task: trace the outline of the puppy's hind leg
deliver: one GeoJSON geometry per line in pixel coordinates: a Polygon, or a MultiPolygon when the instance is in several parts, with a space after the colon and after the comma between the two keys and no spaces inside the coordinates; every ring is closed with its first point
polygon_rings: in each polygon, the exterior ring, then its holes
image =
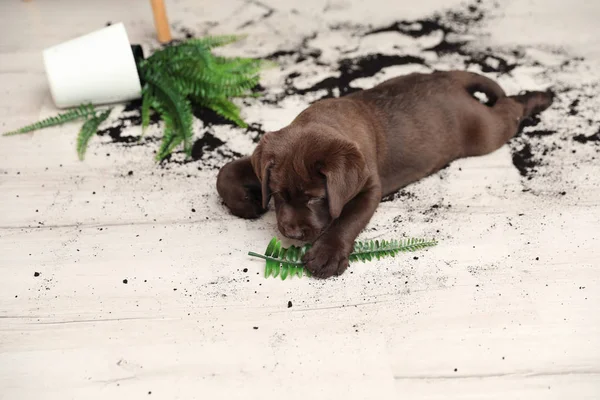
{"type": "Polygon", "coordinates": [[[484,76],[472,72],[460,71],[451,71],[450,76],[456,81],[472,96],[477,92],[481,92],[485,94],[488,99],[486,103],[487,105],[492,106],[501,98],[506,97],[504,90],[493,80],[484,76]]]}
{"type": "Polygon", "coordinates": [[[552,94],[545,92],[529,92],[516,96],[505,96],[497,99],[492,107],[478,108],[479,118],[477,122],[470,128],[466,138],[465,149],[468,156],[476,156],[490,153],[500,148],[517,133],[520,125],[523,120],[547,109],[552,103],[553,98],[552,94]]]}
{"type": "MultiPolygon", "coordinates": [[[[451,71],[450,74],[453,79],[458,82],[472,95],[476,92],[483,92],[488,98],[488,105],[502,115],[508,111],[506,105],[500,105],[496,107],[498,101],[507,97],[503,89],[493,80],[482,75],[470,72],[460,71],[451,71]]],[[[522,94],[508,97],[523,106],[523,110],[520,116],[522,119],[530,117],[543,111],[549,107],[552,103],[554,95],[549,92],[531,91],[533,92],[526,92],[522,94]]],[[[511,110],[511,115],[516,110],[511,110]]]]}

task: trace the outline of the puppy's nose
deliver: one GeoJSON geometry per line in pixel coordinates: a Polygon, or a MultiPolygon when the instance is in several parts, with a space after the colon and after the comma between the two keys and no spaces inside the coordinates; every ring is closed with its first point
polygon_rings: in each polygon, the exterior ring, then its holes
{"type": "Polygon", "coordinates": [[[288,237],[292,239],[301,240],[304,238],[304,233],[300,230],[295,230],[297,231],[292,231],[292,232],[287,234],[287,238],[288,237]]]}
{"type": "Polygon", "coordinates": [[[304,238],[304,234],[303,230],[298,227],[283,227],[282,232],[286,237],[293,239],[300,240],[304,238]]]}

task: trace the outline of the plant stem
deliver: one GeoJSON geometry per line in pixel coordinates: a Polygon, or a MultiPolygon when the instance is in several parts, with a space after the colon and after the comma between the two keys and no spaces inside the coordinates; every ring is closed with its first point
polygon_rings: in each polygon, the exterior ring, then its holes
{"type": "Polygon", "coordinates": [[[283,260],[279,258],[276,258],[253,252],[248,252],[248,255],[266,260],[274,261],[279,263],[283,262],[297,266],[304,267],[304,263],[301,261],[293,261],[283,260]]]}

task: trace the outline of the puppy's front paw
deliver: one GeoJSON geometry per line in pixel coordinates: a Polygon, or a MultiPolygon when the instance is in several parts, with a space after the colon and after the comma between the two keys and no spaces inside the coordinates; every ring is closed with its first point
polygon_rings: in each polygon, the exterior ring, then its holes
{"type": "Polygon", "coordinates": [[[342,240],[336,238],[332,239],[326,237],[322,237],[313,244],[304,257],[305,268],[315,277],[324,279],[329,277],[341,275],[347,269],[349,261],[349,256],[351,251],[351,247],[344,244],[342,240]]]}

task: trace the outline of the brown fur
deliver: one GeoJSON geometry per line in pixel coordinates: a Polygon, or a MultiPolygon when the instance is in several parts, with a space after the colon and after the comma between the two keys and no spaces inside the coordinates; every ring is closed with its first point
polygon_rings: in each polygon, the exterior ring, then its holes
{"type": "Polygon", "coordinates": [[[500,147],[515,135],[522,120],[549,107],[553,96],[543,92],[534,92],[508,97],[494,81],[474,73],[451,71],[428,74],[412,74],[388,80],[371,89],[357,92],[341,98],[318,101],[305,110],[289,125],[278,131],[265,134],[252,155],[232,162],[222,167],[217,180],[217,190],[234,215],[254,219],[266,211],[270,198],[274,198],[279,230],[287,237],[314,242],[305,257],[306,268],[315,276],[324,278],[341,274],[346,268],[354,240],[369,221],[382,197],[435,172],[457,158],[488,154],[500,147]],[[472,96],[475,91],[485,92],[489,100],[489,105],[482,104],[472,96]]]}

